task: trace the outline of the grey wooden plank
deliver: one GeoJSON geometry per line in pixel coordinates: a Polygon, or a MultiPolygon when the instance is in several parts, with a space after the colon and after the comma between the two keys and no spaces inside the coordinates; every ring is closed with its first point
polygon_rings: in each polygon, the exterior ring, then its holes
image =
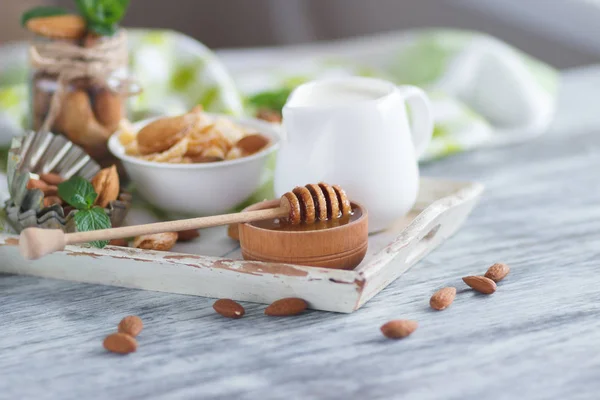
{"type": "Polygon", "coordinates": [[[296,318],[278,319],[264,317],[262,306],[247,303],[247,316],[241,320],[229,321],[213,313],[211,299],[148,292],[9,275],[0,276],[0,398],[72,399],[189,398],[282,399],[342,398],[377,399],[595,399],[600,388],[600,354],[596,351],[600,333],[600,300],[598,264],[600,253],[600,144],[599,125],[587,114],[577,119],[579,109],[572,104],[583,84],[576,82],[566,87],[556,126],[544,137],[523,145],[477,151],[423,166],[423,175],[482,181],[487,186],[483,199],[461,231],[360,310],[348,315],[312,311],[296,318]],[[138,352],[124,357],[104,353],[101,343],[104,336],[114,330],[121,316],[139,314],[145,323],[138,352]],[[498,261],[510,263],[512,271],[493,296],[474,295],[460,280],[461,276],[484,272],[488,265],[498,261]],[[421,326],[410,338],[396,342],[383,339],[378,326],[392,318],[415,318],[421,326]],[[455,302],[447,311],[435,312],[428,308],[428,298],[438,287],[455,284],[460,290],[455,302]]]}

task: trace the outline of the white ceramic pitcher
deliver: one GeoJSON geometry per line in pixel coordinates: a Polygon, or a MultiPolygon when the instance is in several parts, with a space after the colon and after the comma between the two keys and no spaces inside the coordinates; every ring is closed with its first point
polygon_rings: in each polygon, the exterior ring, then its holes
{"type": "Polygon", "coordinates": [[[413,86],[398,86],[383,80],[360,77],[345,77],[308,82],[298,87],[293,91],[283,109],[283,136],[278,153],[274,181],[276,195],[280,196],[295,187],[311,183],[325,182],[339,185],[346,190],[350,198],[366,206],[369,212],[369,232],[375,232],[383,230],[408,213],[416,201],[419,184],[418,159],[430,142],[433,129],[433,120],[429,100],[423,91],[413,86]],[[406,102],[410,107],[410,124],[407,114],[406,102]]]}

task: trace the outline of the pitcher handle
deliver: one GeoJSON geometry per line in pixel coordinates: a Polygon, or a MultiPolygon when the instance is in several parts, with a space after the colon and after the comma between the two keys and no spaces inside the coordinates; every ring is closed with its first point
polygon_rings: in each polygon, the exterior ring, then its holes
{"type": "Polygon", "coordinates": [[[410,107],[409,108],[412,138],[416,153],[417,160],[421,157],[427,148],[431,140],[434,126],[433,114],[430,100],[423,90],[414,86],[406,85],[402,86],[398,86],[398,90],[410,107]]]}

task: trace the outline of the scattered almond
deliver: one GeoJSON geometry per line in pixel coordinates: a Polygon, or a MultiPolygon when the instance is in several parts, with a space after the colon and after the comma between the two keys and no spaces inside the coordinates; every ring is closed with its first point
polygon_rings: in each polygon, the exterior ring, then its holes
{"type": "Polygon", "coordinates": [[[64,182],[64,180],[60,175],[53,173],[49,173],[45,174],[41,174],[39,179],[43,181],[47,184],[56,186],[63,182],[64,182]]]}
{"type": "Polygon", "coordinates": [[[111,352],[122,354],[126,354],[137,351],[137,341],[131,336],[127,334],[123,333],[113,333],[105,338],[103,345],[105,349],[111,352]]]}
{"type": "Polygon", "coordinates": [[[213,304],[213,308],[216,312],[225,317],[230,318],[235,318],[233,319],[241,318],[245,314],[245,310],[242,305],[230,299],[219,299],[213,304]]]}
{"type": "Polygon", "coordinates": [[[149,250],[166,251],[170,250],[175,244],[178,236],[176,232],[167,232],[163,233],[147,235],[143,235],[135,238],[133,243],[133,247],[143,249],[149,250]]]}
{"type": "Polygon", "coordinates": [[[496,290],[496,283],[492,280],[483,276],[468,276],[462,278],[465,283],[472,288],[477,291],[484,294],[493,294],[496,290]]]}
{"type": "Polygon", "coordinates": [[[297,298],[285,298],[276,301],[269,305],[265,310],[264,314],[271,316],[289,316],[296,315],[302,313],[306,309],[308,305],[303,299],[297,298]]]}
{"type": "Polygon", "coordinates": [[[192,240],[200,236],[200,233],[197,231],[199,230],[191,229],[190,230],[186,230],[177,232],[178,237],[177,241],[183,241],[183,242],[192,240]]]}
{"type": "Polygon", "coordinates": [[[26,27],[29,31],[46,37],[60,39],[78,39],[82,37],[86,30],[86,22],[81,16],[75,15],[57,15],[53,16],[40,17],[29,19],[26,23],[26,27]]]}
{"type": "Polygon", "coordinates": [[[109,241],[109,245],[113,246],[124,247],[128,247],[129,244],[127,240],[125,239],[113,239],[109,241]]]}
{"type": "Polygon", "coordinates": [[[443,310],[450,306],[454,300],[456,295],[456,288],[452,287],[446,287],[439,290],[433,294],[430,300],[430,304],[431,308],[438,310],[443,310]]]}
{"type": "Polygon", "coordinates": [[[118,332],[121,333],[127,334],[133,337],[137,337],[142,330],[144,326],[142,321],[140,317],[136,316],[125,316],[120,322],[118,326],[118,332]]]}
{"type": "Polygon", "coordinates": [[[62,204],[62,199],[61,199],[57,196],[48,196],[44,198],[43,202],[43,206],[45,207],[49,207],[55,204],[63,205],[62,204]]]}
{"type": "Polygon", "coordinates": [[[491,266],[487,271],[484,276],[494,281],[494,282],[498,282],[505,278],[508,274],[510,272],[510,268],[506,264],[502,263],[496,263],[491,266]]]}
{"type": "Polygon", "coordinates": [[[120,189],[119,177],[116,166],[112,166],[101,170],[92,178],[91,182],[95,190],[98,195],[95,201],[95,204],[103,208],[107,207],[110,202],[114,201],[118,198],[120,189]]]}
{"type": "Polygon", "coordinates": [[[384,336],[391,339],[397,339],[404,338],[410,335],[417,329],[418,325],[417,321],[411,320],[392,320],[383,325],[382,325],[380,329],[384,336]]]}

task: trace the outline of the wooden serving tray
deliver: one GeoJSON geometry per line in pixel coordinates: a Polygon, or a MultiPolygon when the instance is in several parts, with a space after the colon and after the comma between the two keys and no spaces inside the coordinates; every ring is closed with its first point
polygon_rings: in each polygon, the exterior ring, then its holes
{"type": "MultiPolygon", "coordinates": [[[[63,252],[53,254],[37,261],[27,262],[18,253],[17,236],[0,233],[0,272],[31,275],[43,277],[140,289],[262,303],[268,304],[283,297],[299,297],[305,299],[312,309],[349,313],[359,308],[459,229],[477,202],[484,188],[477,183],[421,178],[418,201],[411,212],[387,231],[370,236],[368,253],[362,263],[354,270],[349,271],[281,264],[242,261],[238,243],[226,237],[226,226],[202,230],[201,237],[194,242],[178,244],[173,252],[161,252],[108,246],[104,249],[70,246],[63,252]]],[[[149,222],[145,216],[133,213],[131,222],[149,222]]]]}

